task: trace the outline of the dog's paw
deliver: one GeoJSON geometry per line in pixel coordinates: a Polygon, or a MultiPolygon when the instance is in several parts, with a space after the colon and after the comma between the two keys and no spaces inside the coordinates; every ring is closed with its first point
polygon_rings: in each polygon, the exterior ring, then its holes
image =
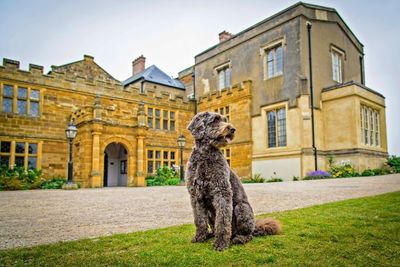
{"type": "Polygon", "coordinates": [[[238,235],[234,237],[231,242],[233,243],[231,244],[243,244],[251,240],[252,238],[252,236],[250,235],[244,236],[246,235],[238,235]]]}
{"type": "Polygon", "coordinates": [[[214,244],[214,246],[213,244],[215,250],[220,251],[222,251],[228,248],[229,246],[229,242],[225,242],[219,241],[217,240],[214,244]]]}
{"type": "Polygon", "coordinates": [[[192,238],[192,243],[199,243],[206,242],[210,237],[207,236],[209,235],[197,235],[192,238]]]}

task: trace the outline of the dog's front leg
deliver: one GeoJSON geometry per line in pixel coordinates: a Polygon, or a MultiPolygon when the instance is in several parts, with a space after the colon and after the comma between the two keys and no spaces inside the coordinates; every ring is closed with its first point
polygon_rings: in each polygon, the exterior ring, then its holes
{"type": "Polygon", "coordinates": [[[192,196],[191,202],[194,215],[194,221],[196,228],[196,233],[194,237],[192,238],[192,242],[205,242],[208,238],[209,240],[210,236],[208,232],[208,215],[203,202],[197,198],[193,197],[192,196]]]}
{"type": "Polygon", "coordinates": [[[217,194],[214,196],[213,205],[215,209],[216,214],[215,221],[215,235],[216,239],[214,243],[214,248],[217,250],[223,250],[229,247],[229,245],[232,233],[232,195],[227,192],[223,194],[217,194]]]}

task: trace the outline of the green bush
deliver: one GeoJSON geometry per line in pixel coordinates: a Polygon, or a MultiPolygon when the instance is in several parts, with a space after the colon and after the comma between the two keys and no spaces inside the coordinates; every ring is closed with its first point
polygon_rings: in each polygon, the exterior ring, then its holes
{"type": "Polygon", "coordinates": [[[336,178],[353,177],[359,176],[359,174],[353,167],[351,162],[343,162],[341,163],[336,165],[334,164],[331,165],[329,169],[329,173],[330,173],[332,177],[336,178]]]}
{"type": "Polygon", "coordinates": [[[0,167],[0,190],[18,190],[25,189],[23,190],[40,188],[40,182],[41,172],[40,170],[30,169],[26,170],[22,167],[15,167],[11,169],[4,165],[0,167]]]}
{"type": "Polygon", "coordinates": [[[265,177],[264,179],[260,173],[257,173],[255,174],[250,178],[252,179],[244,179],[243,178],[242,183],[264,183],[265,181],[265,177]]]}
{"type": "Polygon", "coordinates": [[[45,180],[41,182],[40,188],[43,189],[61,189],[62,187],[67,181],[64,177],[55,177],[49,180],[45,180]]]}
{"type": "Polygon", "coordinates": [[[277,182],[281,182],[284,180],[280,178],[272,178],[265,181],[267,183],[277,182]]]}
{"type": "Polygon", "coordinates": [[[153,176],[147,176],[146,178],[146,182],[147,186],[155,186],[174,185],[178,185],[180,182],[180,178],[179,180],[178,175],[173,168],[169,168],[168,166],[164,166],[158,169],[157,168],[156,174],[153,176]]]}
{"type": "Polygon", "coordinates": [[[387,161],[387,164],[394,170],[394,172],[399,173],[400,173],[400,156],[398,156],[392,155],[391,157],[390,155],[387,161]]]}
{"type": "Polygon", "coordinates": [[[361,176],[374,176],[375,175],[374,171],[370,169],[368,169],[364,170],[361,174],[361,176]]]}

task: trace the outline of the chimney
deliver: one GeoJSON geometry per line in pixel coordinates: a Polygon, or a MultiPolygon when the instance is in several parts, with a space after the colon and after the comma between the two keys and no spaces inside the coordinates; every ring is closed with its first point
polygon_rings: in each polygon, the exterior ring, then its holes
{"type": "Polygon", "coordinates": [[[222,31],[224,32],[219,33],[219,42],[221,43],[230,39],[231,37],[232,39],[232,34],[226,31],[222,31]]]}
{"type": "Polygon", "coordinates": [[[142,55],[141,56],[135,59],[132,63],[132,75],[134,75],[144,70],[145,68],[145,62],[146,58],[142,55]]]}

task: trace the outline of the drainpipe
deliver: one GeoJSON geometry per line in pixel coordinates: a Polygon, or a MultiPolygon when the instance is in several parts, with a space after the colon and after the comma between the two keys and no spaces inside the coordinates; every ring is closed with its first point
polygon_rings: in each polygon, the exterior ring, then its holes
{"type": "Polygon", "coordinates": [[[364,59],[363,55],[360,55],[360,68],[361,80],[361,84],[364,85],[365,85],[364,67],[364,59]]]}
{"type": "Polygon", "coordinates": [[[313,86],[312,65],[312,51],[311,36],[311,32],[312,24],[309,22],[307,22],[308,37],[309,51],[309,66],[310,86],[311,107],[311,111],[312,131],[312,146],[314,154],[314,160],[315,170],[318,170],[317,155],[317,149],[315,145],[315,132],[314,111],[314,97],[313,86]]]}
{"type": "Polygon", "coordinates": [[[193,66],[192,80],[193,84],[193,89],[194,105],[194,113],[196,116],[197,112],[197,106],[196,93],[195,78],[195,67],[193,66]]]}

